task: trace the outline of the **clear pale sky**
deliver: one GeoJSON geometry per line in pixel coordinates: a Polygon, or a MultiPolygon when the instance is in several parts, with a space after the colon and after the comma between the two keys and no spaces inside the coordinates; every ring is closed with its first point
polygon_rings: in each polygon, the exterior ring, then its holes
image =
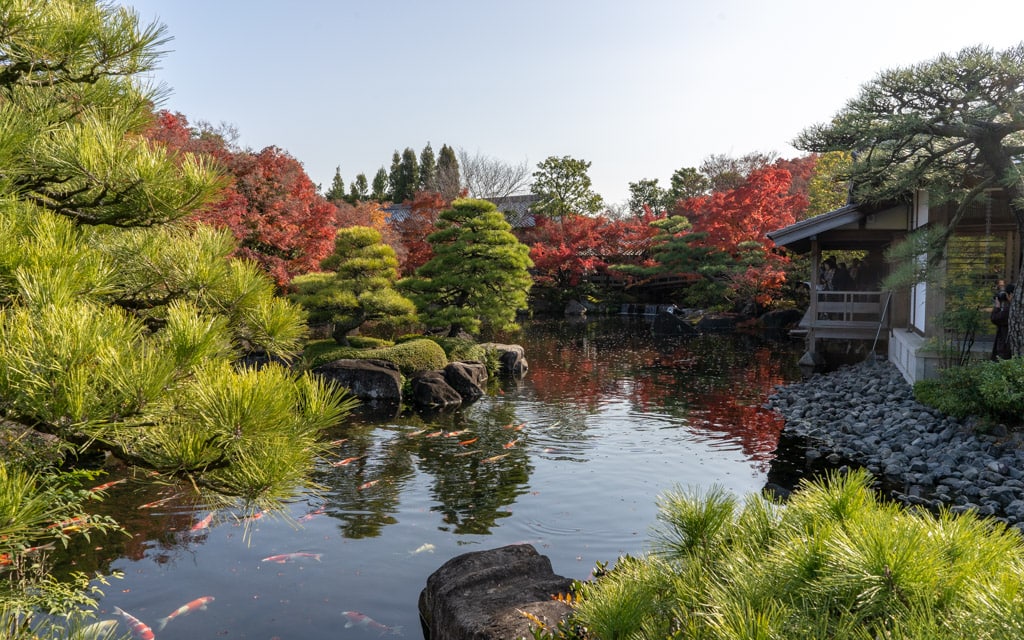
{"type": "Polygon", "coordinates": [[[842,3],[825,0],[502,0],[123,0],[147,21],[163,21],[173,39],[154,78],[172,90],[163,107],[197,120],[233,123],[241,133],[240,145],[257,150],[275,144],[302,162],[313,181],[328,188],[337,165],[347,185],[359,172],[371,179],[380,166],[389,166],[393,151],[411,147],[418,155],[428,141],[437,153],[443,144],[534,168],[546,157],[567,155],[589,161],[594,189],[610,203],[626,201],[629,182],[656,177],[664,188],[676,168],[699,165],[707,155],[773,151],[786,158],[803,155],[789,144],[803,128],[827,120],[882,70],[914,64],[979,43],[1001,51],[1024,40],[1024,0],[864,0],[842,3]]]}

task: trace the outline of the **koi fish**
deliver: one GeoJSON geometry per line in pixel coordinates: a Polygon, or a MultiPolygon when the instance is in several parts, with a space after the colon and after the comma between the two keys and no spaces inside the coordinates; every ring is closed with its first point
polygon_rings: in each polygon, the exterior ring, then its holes
{"type": "Polygon", "coordinates": [[[138,507],[138,509],[151,509],[160,506],[169,502],[177,498],[179,494],[175,494],[149,503],[146,503],[138,507]]]}
{"type": "Polygon", "coordinates": [[[318,562],[321,560],[322,554],[317,553],[317,554],[301,552],[296,552],[292,553],[289,553],[270,556],[262,559],[261,562],[269,562],[281,564],[291,561],[296,561],[303,558],[310,558],[315,560],[318,562]]]}
{"type": "Polygon", "coordinates": [[[475,454],[477,452],[474,450],[469,450],[467,451],[466,451],[454,454],[453,455],[452,457],[463,457],[475,454]]]}
{"type": "Polygon", "coordinates": [[[350,457],[336,462],[330,463],[332,467],[337,467],[346,466],[350,464],[355,461],[359,460],[365,457],[365,455],[361,455],[363,456],[350,457]]]}
{"type": "Polygon", "coordinates": [[[498,461],[508,456],[510,454],[507,453],[503,454],[497,455],[484,459],[480,462],[485,463],[493,463],[498,461]]]}
{"type": "Polygon", "coordinates": [[[119,484],[123,483],[127,481],[127,479],[120,479],[101,484],[88,490],[93,493],[103,491],[108,489],[119,484]]]}
{"type": "Polygon", "coordinates": [[[380,636],[387,634],[401,635],[402,626],[392,627],[382,624],[359,612],[355,611],[343,611],[342,615],[347,619],[344,628],[350,628],[354,626],[360,626],[366,629],[378,631],[380,636]]]}
{"type": "Polygon", "coordinates": [[[158,620],[157,631],[162,631],[169,622],[180,616],[187,615],[197,610],[206,610],[208,603],[216,599],[212,596],[204,596],[193,600],[182,606],[177,609],[168,616],[158,620]]]}
{"type": "Polygon", "coordinates": [[[314,510],[307,513],[299,518],[299,522],[305,522],[310,520],[317,516],[325,513],[325,508],[322,504],[321,506],[314,510]]]}
{"type": "Polygon", "coordinates": [[[422,435],[426,433],[426,429],[421,429],[406,434],[406,437],[412,438],[415,437],[422,435]]]}
{"type": "Polygon", "coordinates": [[[155,635],[151,628],[137,618],[125,611],[115,606],[114,611],[117,615],[121,616],[129,627],[133,635],[139,640],[154,640],[155,635]]]}
{"type": "Polygon", "coordinates": [[[524,423],[517,425],[509,424],[502,427],[506,429],[514,431],[519,431],[523,430],[527,425],[524,423]]]}
{"type": "Polygon", "coordinates": [[[475,442],[480,438],[476,437],[475,437],[473,438],[458,442],[458,444],[462,446],[466,446],[475,442]]]}
{"type": "Polygon", "coordinates": [[[242,518],[247,521],[255,521],[261,519],[264,515],[264,511],[260,511],[246,517],[242,518]]]}
{"type": "Polygon", "coordinates": [[[449,432],[444,435],[447,437],[457,437],[468,433],[470,432],[469,428],[460,430],[449,432]]]}
{"type": "Polygon", "coordinates": [[[215,512],[211,512],[205,517],[196,523],[191,527],[190,531],[194,532],[206,529],[210,526],[215,512]]]}
{"type": "Polygon", "coordinates": [[[518,439],[515,439],[503,445],[504,450],[505,449],[509,449],[514,448],[518,441],[518,439]]]}
{"type": "Polygon", "coordinates": [[[426,552],[429,553],[433,553],[436,549],[435,545],[429,543],[425,543],[409,553],[412,555],[415,555],[426,552]]]}
{"type": "Polygon", "coordinates": [[[343,444],[348,441],[347,437],[342,439],[332,440],[329,444],[330,446],[335,447],[339,446],[343,444]]]}
{"type": "Polygon", "coordinates": [[[50,524],[47,528],[50,529],[58,529],[65,531],[80,528],[87,523],[87,516],[83,515],[79,515],[60,522],[50,524]]]}
{"type": "Polygon", "coordinates": [[[358,490],[364,490],[372,487],[378,483],[380,479],[376,479],[364,483],[358,487],[358,490]]]}
{"type": "Polygon", "coordinates": [[[430,438],[438,437],[444,434],[443,430],[430,433],[428,433],[423,437],[430,438]]]}

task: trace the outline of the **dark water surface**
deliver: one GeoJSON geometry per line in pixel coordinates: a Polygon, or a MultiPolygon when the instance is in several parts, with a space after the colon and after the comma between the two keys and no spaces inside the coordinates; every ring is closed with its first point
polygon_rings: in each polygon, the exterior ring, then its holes
{"type": "Polygon", "coordinates": [[[710,335],[684,340],[654,340],[645,320],[612,318],[581,323],[536,321],[513,339],[525,347],[530,365],[529,375],[454,413],[429,419],[416,415],[381,420],[359,419],[332,432],[337,457],[318,464],[317,480],[325,490],[290,504],[290,519],[268,516],[242,523],[229,513],[215,513],[208,527],[190,530],[210,512],[174,499],[145,510],[138,506],[175,495],[175,488],[132,481],[112,487],[102,508],[120,521],[132,534],[78,543],[59,568],[124,572],[103,588],[100,619],[112,619],[115,605],[154,627],[158,640],[205,638],[377,638],[387,630],[374,625],[346,625],[354,610],[411,638],[422,638],[415,604],[429,574],[454,555],[527,541],[551,559],[556,573],[585,580],[596,562],[645,551],[657,511],[657,497],[670,488],[719,484],[742,496],[762,489],[782,421],[760,407],[773,385],[799,379],[799,343],[746,335],[710,335]],[[208,608],[177,617],[157,632],[158,621],[189,601],[212,595],[208,608]],[[274,555],[299,553],[282,563],[263,560],[274,555]]]}

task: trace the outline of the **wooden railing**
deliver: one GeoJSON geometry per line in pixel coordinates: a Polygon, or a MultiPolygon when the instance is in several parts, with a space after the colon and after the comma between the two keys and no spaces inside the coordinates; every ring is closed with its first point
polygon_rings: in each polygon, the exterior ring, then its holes
{"type": "Polygon", "coordinates": [[[871,339],[887,335],[890,321],[890,292],[876,291],[815,291],[808,309],[798,326],[797,334],[812,332],[815,338],[832,339],[871,339]]]}

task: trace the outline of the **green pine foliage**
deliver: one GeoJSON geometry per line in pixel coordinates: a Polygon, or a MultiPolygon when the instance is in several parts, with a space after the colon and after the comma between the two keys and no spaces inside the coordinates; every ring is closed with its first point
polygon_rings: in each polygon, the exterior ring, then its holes
{"type": "Polygon", "coordinates": [[[721,640],[738,638],[837,639],[916,638],[1015,638],[1024,630],[1024,612],[1019,605],[1023,584],[1024,541],[1019,532],[999,522],[945,512],[936,515],[877,500],[866,472],[851,472],[804,484],[785,506],[754,495],[741,502],[718,487],[703,493],[675,489],[663,497],[651,554],[638,558],[624,557],[606,576],[579,586],[575,620],[591,638],[663,638],[721,640]]]}
{"type": "Polygon", "coordinates": [[[332,335],[339,344],[347,345],[347,334],[369,321],[374,321],[378,327],[395,329],[416,321],[416,311],[414,303],[393,288],[398,279],[398,262],[394,250],[382,241],[380,231],[367,227],[355,226],[339,229],[336,234],[334,252],[322,261],[322,267],[328,271],[300,276],[292,280],[293,293],[291,299],[309,310],[311,322],[330,323],[333,327],[332,335]]]}
{"type": "Polygon", "coordinates": [[[533,282],[528,270],[533,266],[529,256],[529,249],[511,233],[511,226],[491,202],[472,199],[462,199],[454,201],[451,208],[440,213],[435,232],[427,236],[435,256],[416,271],[415,276],[403,280],[400,285],[416,303],[422,321],[429,326],[447,328],[450,336],[457,336],[462,330],[477,335],[485,325],[496,330],[511,330],[517,327],[515,322],[517,310],[526,309],[528,293],[533,282]]]}

